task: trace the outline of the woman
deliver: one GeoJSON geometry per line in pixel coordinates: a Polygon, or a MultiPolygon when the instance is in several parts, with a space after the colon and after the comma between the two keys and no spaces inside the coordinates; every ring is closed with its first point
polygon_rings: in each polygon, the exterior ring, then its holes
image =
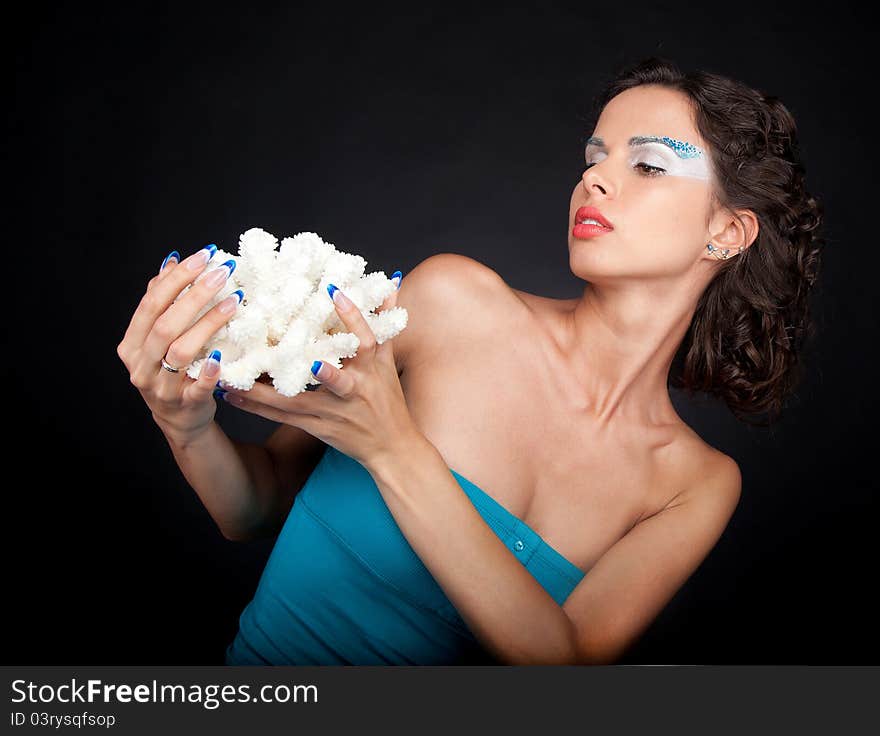
{"type": "Polygon", "coordinates": [[[712,549],[732,516],[742,491],[736,461],[702,441],[674,412],[669,384],[719,395],[739,417],[778,412],[796,380],[797,357],[808,328],[808,295],[819,266],[820,205],[805,191],[793,118],[781,103],[739,83],[711,74],[682,75],[669,61],[650,58],[620,73],[599,97],[582,176],[573,189],[568,212],[569,268],[587,283],[579,299],[558,300],[511,289],[494,271],[469,258],[445,252],[420,262],[383,306],[406,306],[410,323],[394,340],[378,345],[358,309],[347,308],[342,291],[329,287],[339,318],[361,339],[358,354],[341,368],[318,363],[321,389],[286,399],[266,385],[224,393],[227,402],[281,424],[263,447],[232,441],[215,424],[212,392],[220,365],[209,360],[196,382],[173,370],[197,357],[197,351],[229,316],[216,308],[188,330],[189,321],[220,287],[207,284],[173,305],[173,298],[204,268],[205,256],[167,260],[136,311],[119,351],[186,477],[228,539],[253,539],[281,532],[226,658],[228,664],[613,663],[633,644],[712,549]]]}

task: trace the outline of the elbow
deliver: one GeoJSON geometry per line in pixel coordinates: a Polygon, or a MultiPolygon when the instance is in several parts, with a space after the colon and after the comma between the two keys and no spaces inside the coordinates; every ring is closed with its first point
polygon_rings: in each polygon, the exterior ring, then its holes
{"type": "Polygon", "coordinates": [[[272,538],[277,535],[278,531],[276,526],[264,520],[263,521],[247,525],[240,523],[236,525],[226,526],[218,526],[224,538],[229,541],[236,542],[249,542],[272,538]]]}
{"type": "Polygon", "coordinates": [[[617,641],[597,639],[596,637],[588,638],[584,636],[575,634],[569,650],[569,660],[563,664],[576,665],[616,665],[623,653],[624,645],[617,641]]]}
{"type": "Polygon", "coordinates": [[[246,542],[251,541],[257,537],[252,529],[244,529],[241,525],[235,526],[223,525],[217,524],[218,528],[225,540],[233,542],[246,542]]]}
{"type": "Polygon", "coordinates": [[[581,646],[577,653],[577,664],[584,665],[617,665],[628,648],[627,644],[619,644],[610,642],[605,644],[594,642],[594,643],[581,646]]]}
{"type": "Polygon", "coordinates": [[[247,541],[246,537],[240,531],[236,530],[224,529],[220,529],[221,533],[225,540],[233,542],[238,542],[247,541]]]}

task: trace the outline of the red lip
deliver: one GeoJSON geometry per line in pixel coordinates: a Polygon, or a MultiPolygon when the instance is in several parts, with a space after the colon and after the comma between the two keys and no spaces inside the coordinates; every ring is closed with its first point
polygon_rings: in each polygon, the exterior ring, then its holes
{"type": "Polygon", "coordinates": [[[609,229],[613,229],[613,225],[603,216],[599,210],[594,207],[589,206],[585,206],[578,209],[575,215],[575,225],[580,219],[589,218],[596,220],[609,229]]]}

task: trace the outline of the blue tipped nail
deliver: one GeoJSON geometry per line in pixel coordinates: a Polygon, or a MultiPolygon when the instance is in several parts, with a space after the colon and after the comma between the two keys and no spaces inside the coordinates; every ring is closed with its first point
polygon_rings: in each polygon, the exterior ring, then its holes
{"type": "Polygon", "coordinates": [[[160,267],[160,273],[164,269],[169,260],[173,258],[178,264],[180,261],[180,254],[175,250],[174,250],[166,256],[162,263],[160,267]]]}
{"type": "Polygon", "coordinates": [[[400,283],[402,279],[402,274],[400,270],[398,270],[393,273],[390,280],[394,280],[397,279],[397,287],[399,290],[400,286],[400,283]]]}
{"type": "Polygon", "coordinates": [[[334,292],[339,288],[334,285],[335,284],[330,283],[327,287],[327,291],[332,301],[334,294],[334,292]]]}
{"type": "Polygon", "coordinates": [[[226,390],[220,388],[216,388],[213,392],[213,397],[219,399],[224,400],[227,392],[226,390]]]}
{"type": "Polygon", "coordinates": [[[243,300],[244,296],[243,291],[242,289],[238,289],[231,294],[233,295],[237,295],[239,303],[240,304],[243,300]]]}
{"type": "Polygon", "coordinates": [[[236,264],[235,260],[230,259],[223,263],[222,266],[227,266],[229,269],[229,273],[231,276],[231,273],[235,270],[236,264]]]}
{"type": "Polygon", "coordinates": [[[212,360],[220,363],[221,357],[221,351],[216,349],[209,354],[208,360],[212,360]]]}
{"type": "Polygon", "coordinates": [[[209,261],[214,256],[217,251],[217,246],[213,243],[208,245],[203,248],[204,249],[209,251],[209,261]]]}
{"type": "Polygon", "coordinates": [[[311,367],[311,371],[313,375],[317,376],[323,362],[319,360],[315,360],[311,367]]]}

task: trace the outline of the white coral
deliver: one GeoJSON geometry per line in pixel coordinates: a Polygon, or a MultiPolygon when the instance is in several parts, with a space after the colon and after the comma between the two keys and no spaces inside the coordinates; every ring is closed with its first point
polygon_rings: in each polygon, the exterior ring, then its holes
{"type": "MultiPolygon", "coordinates": [[[[240,236],[238,257],[218,249],[205,270],[213,270],[229,260],[235,261],[235,268],[225,284],[194,318],[193,324],[218,303],[240,288],[245,296],[235,315],[210,337],[199,353],[206,356],[214,349],[221,350],[220,384],[247,391],[263,373],[268,374],[277,392],[291,397],[318,383],[310,371],[313,361],[320,360],[341,368],[341,359],[355,357],[359,343],[356,334],[346,331],[326,290],[330,282],[342,290],[358,307],[380,344],[396,336],[406,327],[408,315],[403,307],[395,307],[378,313],[374,312],[397,287],[382,271],[365,273],[366,261],[361,256],[340,251],[313,232],[302,232],[282,240],[279,249],[277,237],[259,228],[251,228],[240,236]]],[[[197,378],[205,358],[198,358],[187,367],[187,376],[197,378]]],[[[177,298],[188,291],[189,285],[177,298]]]]}

